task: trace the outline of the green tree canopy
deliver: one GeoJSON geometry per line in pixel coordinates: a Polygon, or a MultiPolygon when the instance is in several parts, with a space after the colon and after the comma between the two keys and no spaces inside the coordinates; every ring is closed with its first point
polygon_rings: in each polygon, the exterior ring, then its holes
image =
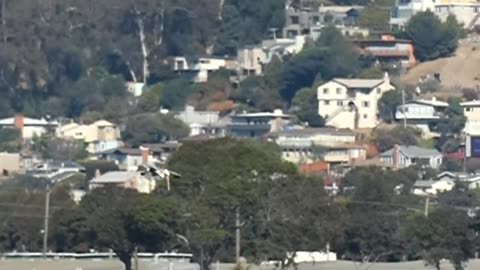
{"type": "Polygon", "coordinates": [[[179,139],[188,136],[189,132],[189,128],[182,122],[176,119],[171,115],[158,114],[141,114],[130,117],[127,121],[125,130],[122,134],[125,141],[131,146],[135,147],[145,143],[158,143],[170,140],[179,139]]]}
{"type": "Polygon", "coordinates": [[[411,17],[405,28],[406,36],[413,41],[415,52],[415,56],[421,61],[426,61],[448,56],[452,54],[456,50],[461,31],[461,26],[453,15],[448,18],[446,22],[442,23],[438,17],[431,11],[427,10],[427,11],[418,13],[411,17]]]}
{"type": "Polygon", "coordinates": [[[316,89],[314,88],[303,88],[297,92],[292,101],[292,106],[296,107],[296,115],[298,116],[299,120],[308,123],[309,126],[314,127],[323,127],[325,124],[325,120],[319,115],[318,108],[318,103],[316,89]]]}

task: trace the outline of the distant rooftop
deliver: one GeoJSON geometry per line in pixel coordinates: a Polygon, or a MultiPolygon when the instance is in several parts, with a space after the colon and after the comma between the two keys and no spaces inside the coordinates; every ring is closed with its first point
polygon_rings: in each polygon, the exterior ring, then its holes
{"type": "Polygon", "coordinates": [[[232,116],[233,117],[253,118],[260,117],[264,117],[279,118],[277,117],[286,118],[290,118],[291,116],[287,114],[284,114],[282,110],[276,110],[273,112],[268,112],[250,113],[243,113],[232,116]]]}
{"type": "MultiPolygon", "coordinates": [[[[48,121],[45,119],[37,119],[25,117],[23,119],[23,124],[26,126],[30,125],[37,126],[47,126],[58,125],[58,122],[54,121],[48,121]]],[[[15,123],[15,117],[12,117],[8,118],[0,119],[0,125],[5,125],[9,126],[12,125],[12,127],[15,123]]]]}
{"type": "MultiPolygon", "coordinates": [[[[408,157],[413,158],[426,158],[434,156],[439,156],[442,154],[437,150],[435,149],[431,149],[423,148],[416,146],[406,146],[402,145],[404,146],[398,146],[398,148],[399,152],[408,157]]],[[[394,148],[391,149],[386,151],[381,154],[380,156],[393,156],[394,148]]]]}
{"type": "Polygon", "coordinates": [[[432,98],[431,100],[427,100],[423,99],[415,100],[414,103],[429,105],[436,107],[447,107],[450,105],[446,102],[442,101],[435,99],[437,98],[432,98]]]}
{"type": "Polygon", "coordinates": [[[376,87],[384,82],[384,79],[351,79],[335,78],[334,81],[348,88],[354,88],[371,89],[376,87]]]}
{"type": "Polygon", "coordinates": [[[473,107],[480,106],[480,100],[471,100],[473,101],[469,101],[460,103],[461,106],[466,107],[473,107]]]}
{"type": "Polygon", "coordinates": [[[97,177],[96,177],[89,182],[92,184],[99,184],[118,183],[123,183],[135,177],[136,177],[137,173],[136,172],[118,171],[111,171],[97,177]]]}
{"type": "Polygon", "coordinates": [[[296,129],[286,130],[272,134],[272,135],[293,136],[306,136],[318,134],[340,135],[350,136],[354,136],[355,134],[352,130],[348,129],[339,129],[326,127],[324,128],[312,128],[296,129]]]}

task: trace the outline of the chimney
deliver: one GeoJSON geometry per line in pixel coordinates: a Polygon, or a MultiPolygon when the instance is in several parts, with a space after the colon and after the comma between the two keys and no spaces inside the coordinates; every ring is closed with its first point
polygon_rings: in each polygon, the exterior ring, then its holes
{"type": "Polygon", "coordinates": [[[96,169],[95,172],[95,178],[97,178],[101,176],[101,173],[99,169],[96,169]]]}
{"type": "Polygon", "coordinates": [[[395,170],[395,171],[399,169],[399,147],[396,143],[393,148],[393,157],[392,155],[393,161],[393,170],[395,170]]]}
{"type": "Polygon", "coordinates": [[[150,153],[150,152],[149,148],[141,146],[140,148],[142,155],[142,160],[143,164],[148,164],[150,153]]]}
{"type": "Polygon", "coordinates": [[[14,117],[14,125],[15,129],[17,129],[20,133],[22,136],[24,125],[24,116],[20,114],[16,114],[14,117]]]}

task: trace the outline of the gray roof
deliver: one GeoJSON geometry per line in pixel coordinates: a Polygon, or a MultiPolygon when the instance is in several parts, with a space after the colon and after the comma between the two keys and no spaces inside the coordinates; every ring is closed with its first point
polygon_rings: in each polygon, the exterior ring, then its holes
{"type": "Polygon", "coordinates": [[[414,187],[421,188],[428,188],[432,186],[436,181],[432,180],[419,180],[414,183],[414,187]]]}
{"type": "Polygon", "coordinates": [[[348,88],[354,88],[371,89],[376,87],[384,82],[384,79],[352,79],[336,78],[332,81],[334,81],[348,88]]]}
{"type": "Polygon", "coordinates": [[[302,129],[296,129],[286,130],[273,134],[275,135],[290,136],[294,136],[296,137],[301,136],[307,136],[319,134],[337,135],[340,136],[355,136],[355,134],[352,130],[348,129],[325,128],[324,128],[306,128],[302,129]]]}
{"type": "MultiPolygon", "coordinates": [[[[412,158],[424,158],[437,156],[441,156],[441,154],[438,150],[434,149],[420,148],[422,147],[414,146],[398,146],[399,150],[400,153],[407,157],[412,158]]],[[[384,157],[393,156],[393,152],[394,150],[393,148],[391,149],[386,151],[381,154],[380,156],[384,157]]]]}
{"type": "Polygon", "coordinates": [[[50,160],[49,160],[43,165],[49,168],[47,169],[52,169],[69,168],[83,170],[85,170],[85,167],[78,164],[78,163],[71,161],[50,160]]]}
{"type": "Polygon", "coordinates": [[[120,154],[132,156],[141,156],[142,154],[142,150],[138,148],[125,148],[121,147],[123,148],[115,148],[107,150],[103,152],[100,153],[104,155],[113,154],[120,154]]]}
{"type": "Polygon", "coordinates": [[[136,177],[137,173],[136,172],[118,171],[111,171],[97,177],[91,180],[90,183],[106,184],[111,183],[123,183],[135,177],[136,177]]]}

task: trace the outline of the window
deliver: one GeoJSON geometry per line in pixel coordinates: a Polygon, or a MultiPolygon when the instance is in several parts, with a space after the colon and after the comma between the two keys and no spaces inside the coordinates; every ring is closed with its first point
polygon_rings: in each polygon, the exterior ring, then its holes
{"type": "Polygon", "coordinates": [[[381,94],[381,88],[376,88],[377,94],[381,94]]]}
{"type": "Polygon", "coordinates": [[[338,100],[337,103],[338,106],[343,106],[343,101],[342,100],[338,100]]]}
{"type": "Polygon", "coordinates": [[[297,16],[291,16],[290,18],[291,24],[295,24],[293,25],[299,24],[299,17],[297,16]]]}
{"type": "Polygon", "coordinates": [[[474,111],[473,110],[473,108],[471,107],[466,107],[465,111],[466,110],[468,112],[474,111]]]}
{"type": "Polygon", "coordinates": [[[319,16],[313,16],[313,22],[314,24],[318,24],[320,20],[319,16]]]}
{"type": "Polygon", "coordinates": [[[336,94],[341,94],[341,88],[336,88],[336,94]]]}
{"type": "Polygon", "coordinates": [[[329,105],[330,103],[330,101],[329,100],[325,100],[324,103],[324,105],[329,105]]]}
{"type": "Polygon", "coordinates": [[[364,119],[368,118],[368,116],[369,115],[365,114],[363,116],[364,119]]]}
{"type": "Polygon", "coordinates": [[[324,88],[323,90],[323,94],[328,94],[329,90],[328,88],[324,88]]]}
{"type": "Polygon", "coordinates": [[[369,106],[369,102],[367,101],[363,101],[362,103],[363,107],[364,107],[368,108],[369,106]]]}

